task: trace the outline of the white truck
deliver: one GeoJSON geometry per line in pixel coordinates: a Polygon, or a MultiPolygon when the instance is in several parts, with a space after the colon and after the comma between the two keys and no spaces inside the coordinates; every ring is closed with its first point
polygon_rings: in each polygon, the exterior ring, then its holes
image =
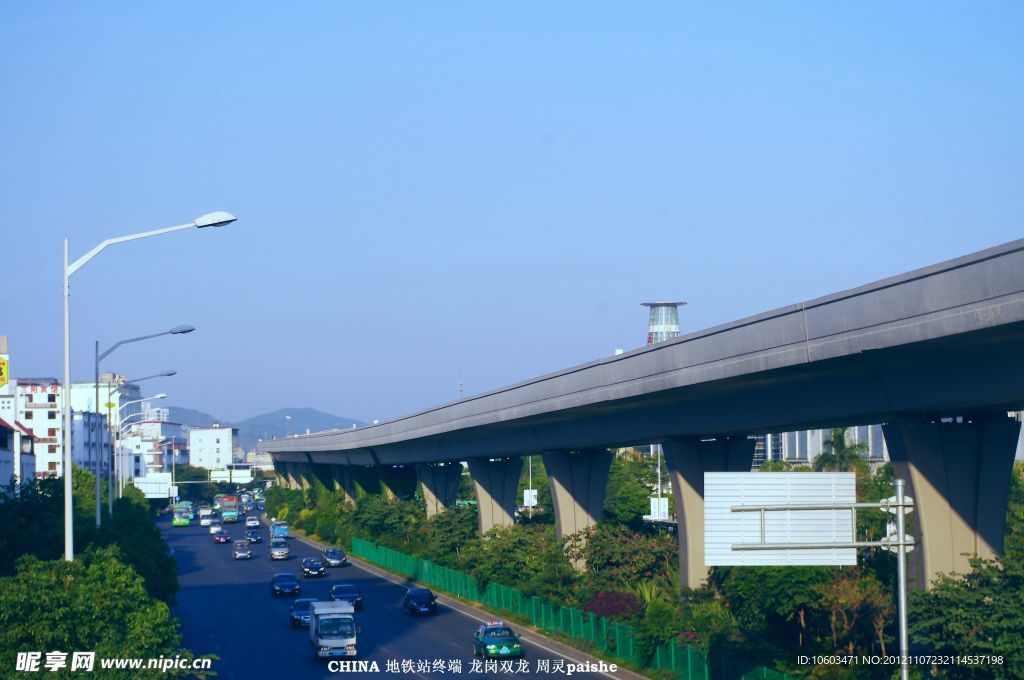
{"type": "Polygon", "coordinates": [[[357,653],[357,634],[359,630],[356,626],[353,606],[350,602],[336,601],[310,602],[310,620],[309,629],[312,654],[315,659],[328,659],[340,657],[355,657],[357,653]]]}
{"type": "Polygon", "coordinates": [[[200,520],[200,526],[209,526],[212,521],[213,513],[212,509],[208,506],[201,506],[198,512],[200,520]]]}

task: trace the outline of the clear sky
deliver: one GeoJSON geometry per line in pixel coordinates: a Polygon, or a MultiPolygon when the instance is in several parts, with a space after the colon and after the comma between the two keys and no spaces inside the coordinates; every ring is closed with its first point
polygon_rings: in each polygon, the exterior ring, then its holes
{"type": "Polygon", "coordinates": [[[838,3],[410,2],[406,3],[136,2],[116,3],[3,3],[0,8],[0,334],[9,335],[13,376],[62,376],[61,251],[67,235],[73,260],[107,237],[182,223],[210,210],[231,210],[240,220],[224,230],[189,231],[112,247],[72,277],[73,378],[91,376],[93,346],[190,323],[198,332],[123,347],[103,367],[136,377],[175,368],[179,375],[143,385],[170,394],[167,402],[235,420],[285,406],[305,406],[360,419],[389,418],[458,398],[459,371],[470,395],[644,344],[647,299],[684,299],[683,329],[697,330],[1024,237],[1024,3],[838,3]]]}

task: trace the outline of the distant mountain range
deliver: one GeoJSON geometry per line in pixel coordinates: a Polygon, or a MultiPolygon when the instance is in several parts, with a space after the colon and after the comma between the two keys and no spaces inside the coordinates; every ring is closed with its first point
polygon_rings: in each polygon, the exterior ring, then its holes
{"type": "Polygon", "coordinates": [[[331,429],[349,429],[354,425],[361,426],[366,423],[357,419],[336,416],[310,408],[285,408],[269,413],[259,415],[237,422],[217,418],[207,413],[191,409],[171,406],[169,410],[170,421],[193,427],[209,427],[215,424],[219,424],[224,427],[234,427],[238,429],[238,446],[246,451],[255,449],[259,439],[281,438],[289,434],[302,434],[308,431],[313,432],[331,429]]]}

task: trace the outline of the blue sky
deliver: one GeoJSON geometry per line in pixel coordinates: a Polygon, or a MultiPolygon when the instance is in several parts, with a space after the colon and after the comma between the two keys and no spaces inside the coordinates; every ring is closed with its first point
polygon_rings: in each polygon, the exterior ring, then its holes
{"type": "Polygon", "coordinates": [[[459,370],[469,395],[644,344],[647,299],[684,299],[683,330],[696,330],[1024,237],[1024,6],[1020,3],[375,3],[24,3],[0,5],[0,233],[4,247],[1,333],[10,337],[13,376],[62,375],[60,272],[62,238],[69,237],[73,259],[107,237],[182,223],[216,208],[234,212],[240,221],[225,230],[190,231],[113,247],[72,277],[73,377],[90,376],[92,347],[190,322],[198,332],[121,348],[103,366],[134,377],[176,368],[180,375],[144,385],[169,394],[168,402],[235,420],[285,406],[307,406],[365,420],[398,416],[458,397],[459,370]]]}

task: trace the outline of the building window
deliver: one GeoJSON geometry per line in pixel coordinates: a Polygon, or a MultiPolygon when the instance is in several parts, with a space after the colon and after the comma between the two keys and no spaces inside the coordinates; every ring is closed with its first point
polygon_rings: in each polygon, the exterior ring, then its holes
{"type": "Polygon", "coordinates": [[[56,437],[57,433],[57,428],[48,428],[48,437],[56,437]]]}
{"type": "Polygon", "coordinates": [[[220,443],[220,440],[221,439],[217,438],[215,443],[218,444],[220,443]]]}
{"type": "Polygon", "coordinates": [[[49,411],[48,414],[48,419],[56,419],[57,413],[56,411],[49,411]]]}
{"type": "Polygon", "coordinates": [[[48,465],[48,469],[49,471],[53,471],[55,472],[57,468],[57,463],[55,462],[50,462],[48,465]]]}
{"type": "Polygon", "coordinates": [[[47,399],[49,403],[56,403],[56,394],[47,394],[48,399],[47,399]]]}
{"type": "Polygon", "coordinates": [[[48,446],[48,453],[57,453],[57,445],[52,444],[48,446]]]}
{"type": "Polygon", "coordinates": [[[34,415],[35,414],[31,411],[26,411],[24,414],[24,418],[28,420],[29,420],[33,419],[34,415]]]}
{"type": "Polygon", "coordinates": [[[9,436],[7,431],[0,431],[0,448],[7,449],[11,448],[9,441],[9,436]]]}

